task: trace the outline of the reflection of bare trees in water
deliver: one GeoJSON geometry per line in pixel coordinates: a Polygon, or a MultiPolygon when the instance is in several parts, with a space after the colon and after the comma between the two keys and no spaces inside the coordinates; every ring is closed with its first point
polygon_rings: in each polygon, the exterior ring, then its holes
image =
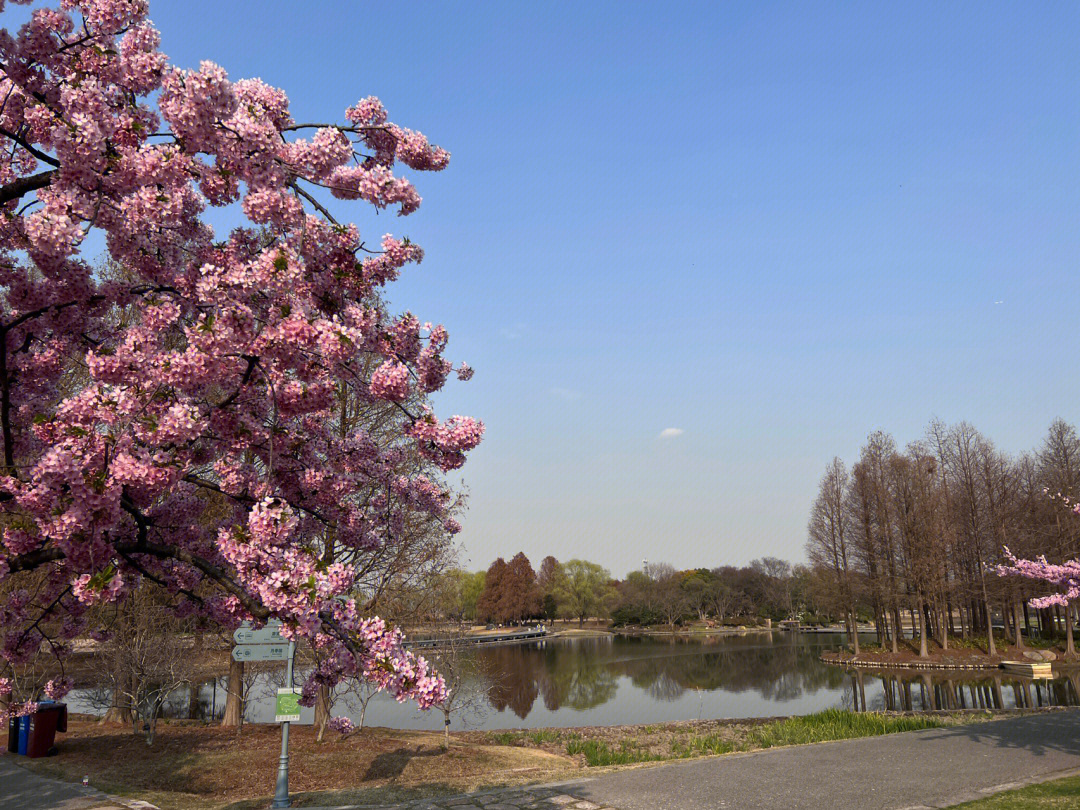
{"type": "MultiPolygon", "coordinates": [[[[1080,705],[1080,674],[1070,674],[1053,682],[1026,678],[1006,677],[997,672],[978,673],[941,671],[912,673],[908,672],[862,672],[857,670],[846,673],[852,694],[862,696],[854,701],[852,708],[858,711],[914,711],[979,709],[986,710],[1080,705]],[[880,685],[880,693],[867,701],[866,687],[880,685]]],[[[852,702],[849,695],[844,705],[852,702]]]]}

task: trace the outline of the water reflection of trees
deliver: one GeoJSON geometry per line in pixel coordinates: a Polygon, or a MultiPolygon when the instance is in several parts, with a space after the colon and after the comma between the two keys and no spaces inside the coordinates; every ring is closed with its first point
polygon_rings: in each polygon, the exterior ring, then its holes
{"type": "Polygon", "coordinates": [[[820,651],[831,643],[810,643],[796,636],[755,636],[696,639],[678,638],[617,638],[492,648],[476,651],[480,670],[492,684],[489,692],[492,706],[500,711],[508,708],[524,720],[540,695],[546,708],[552,711],[565,707],[581,711],[604,704],[615,696],[619,677],[624,677],[655,700],[676,701],[687,691],[755,691],[768,701],[787,701],[823,689],[837,690],[845,686],[845,673],[837,668],[825,666],[819,661],[820,651]]]}
{"type": "Polygon", "coordinates": [[[535,651],[531,646],[515,645],[487,649],[477,653],[478,669],[489,682],[488,694],[492,707],[501,712],[508,708],[522,720],[528,715],[539,693],[537,674],[538,670],[535,651]]]}
{"type": "Polygon", "coordinates": [[[519,645],[482,650],[477,653],[479,669],[490,682],[489,695],[492,706],[500,712],[507,708],[523,719],[528,715],[537,697],[542,694],[545,707],[553,711],[563,707],[585,710],[605,703],[613,698],[617,689],[616,676],[594,651],[577,644],[553,646],[519,645]]]}
{"type": "Polygon", "coordinates": [[[656,701],[676,701],[689,691],[755,692],[768,702],[784,702],[823,690],[841,694],[843,706],[859,710],[910,710],[1032,707],[1080,704],[1080,676],[1047,682],[1005,677],[997,673],[947,672],[894,673],[850,672],[820,662],[821,651],[841,644],[841,638],[754,634],[741,637],[725,636],[702,640],[673,637],[593,639],[483,649],[476,652],[478,673],[488,682],[491,706],[499,711],[508,709],[521,719],[527,718],[539,697],[550,712],[565,708],[584,711],[614,699],[620,679],[624,679],[656,701]]]}
{"type": "Polygon", "coordinates": [[[901,710],[938,710],[1033,708],[1053,706],[1080,706],[1080,675],[1074,672],[1052,680],[1046,680],[1007,676],[997,672],[948,671],[898,672],[870,672],[854,671],[847,674],[854,697],[853,708],[862,711],[901,710]],[[879,686],[881,692],[868,700],[867,690],[879,686]]]}
{"type": "Polygon", "coordinates": [[[796,699],[806,692],[813,693],[823,688],[836,689],[843,686],[843,674],[823,666],[819,659],[821,647],[807,643],[795,636],[773,637],[757,635],[725,639],[725,644],[705,645],[676,637],[664,639],[658,645],[654,639],[647,655],[616,663],[617,671],[629,677],[634,684],[658,699],[675,700],[688,690],[702,691],[757,692],[766,700],[779,702],[796,699]]]}

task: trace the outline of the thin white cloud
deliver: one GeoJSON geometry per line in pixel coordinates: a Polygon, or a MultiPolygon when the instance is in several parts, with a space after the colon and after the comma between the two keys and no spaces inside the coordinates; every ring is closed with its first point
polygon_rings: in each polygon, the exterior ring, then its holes
{"type": "Polygon", "coordinates": [[[500,332],[503,337],[508,340],[515,340],[519,339],[527,328],[525,324],[521,322],[517,322],[511,326],[500,329],[500,332]]]}
{"type": "Polygon", "coordinates": [[[558,387],[550,388],[550,393],[555,396],[566,401],[574,401],[580,399],[581,395],[580,391],[558,387]]]}
{"type": "Polygon", "coordinates": [[[672,439],[681,436],[684,432],[684,430],[679,428],[665,428],[660,433],[658,437],[660,439],[672,439]]]}

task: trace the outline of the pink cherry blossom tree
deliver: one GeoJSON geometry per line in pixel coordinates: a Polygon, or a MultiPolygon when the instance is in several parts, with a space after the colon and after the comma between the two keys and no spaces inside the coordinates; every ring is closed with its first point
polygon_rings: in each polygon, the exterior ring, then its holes
{"type": "Polygon", "coordinates": [[[1053,593],[1031,599],[1029,603],[1033,608],[1040,609],[1057,606],[1067,607],[1080,597],[1080,560],[1070,560],[1060,564],[1049,563],[1044,555],[1033,560],[1021,559],[1014,556],[1006,546],[1004,554],[1009,563],[998,567],[998,573],[1003,576],[1014,575],[1044,582],[1059,590],[1053,593]]]}
{"type": "MultiPolygon", "coordinates": [[[[0,446],[0,656],[0,700],[7,712],[24,713],[34,695],[12,693],[13,674],[44,652],[62,661],[73,639],[96,632],[93,606],[110,604],[149,582],[173,595],[180,613],[200,613],[227,626],[279,617],[287,634],[315,644],[320,663],[304,684],[305,700],[346,678],[363,678],[425,708],[445,698],[444,682],[356,594],[365,552],[389,548],[425,521],[453,533],[452,495],[437,472],[458,468],[481,439],[483,424],[465,416],[439,421],[426,402],[455,369],[444,356],[446,329],[387,312],[379,291],[424,254],[416,244],[388,235],[370,246],[354,225],[334,218],[328,196],[410,214],[421,204],[415,187],[394,170],[440,171],[450,156],[419,133],[391,123],[380,101],[368,96],[346,110],[340,124],[294,122],[285,93],[258,80],[232,81],[211,61],[187,71],[170,65],[148,20],[147,0],[59,0],[59,8],[36,8],[17,31],[0,30],[0,446]],[[239,204],[248,225],[218,236],[202,218],[207,208],[239,204]],[[93,229],[103,234],[112,273],[90,266],[79,249],[93,229]]],[[[71,684],[61,675],[44,686],[45,694],[58,698],[71,684]]]]}
{"type": "MultiPolygon", "coordinates": [[[[1059,564],[1050,563],[1044,554],[1032,560],[1018,558],[1005,546],[1004,555],[1008,563],[998,567],[998,575],[1003,576],[1013,575],[1044,582],[1057,589],[1056,592],[1031,599],[1029,603],[1033,608],[1040,609],[1058,606],[1067,608],[1080,597],[1080,560],[1075,559],[1059,564]]],[[[1075,515],[1080,516],[1080,504],[1060,493],[1051,496],[1048,490],[1044,488],[1043,493],[1055,501],[1059,501],[1075,515]]]]}

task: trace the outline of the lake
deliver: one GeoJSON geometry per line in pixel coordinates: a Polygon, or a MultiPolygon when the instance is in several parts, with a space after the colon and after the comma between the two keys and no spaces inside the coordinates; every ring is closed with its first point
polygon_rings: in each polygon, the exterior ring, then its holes
{"type": "MultiPolygon", "coordinates": [[[[1049,682],[1010,677],[994,672],[852,673],[819,661],[821,652],[844,647],[842,634],[772,632],[705,636],[622,636],[552,639],[541,642],[472,649],[461,654],[462,684],[471,704],[452,717],[452,730],[657,723],[678,720],[758,717],[812,713],[827,708],[867,710],[1078,705],[1076,680],[1061,679],[1049,682]]],[[[409,729],[442,729],[442,713],[420,712],[411,704],[402,704],[378,694],[367,705],[364,724],[409,729]]],[[[273,721],[273,693],[283,676],[283,668],[256,676],[246,715],[249,722],[273,721]]],[[[224,679],[204,685],[200,691],[199,716],[220,716],[224,702],[224,679]]],[[[354,695],[337,701],[334,712],[358,721],[361,709],[354,695]]],[[[77,690],[67,698],[72,711],[93,711],[88,690],[77,690]]],[[[186,717],[187,690],[170,702],[169,713],[186,717]]],[[[301,723],[311,723],[312,709],[303,709],[301,723]]]]}

